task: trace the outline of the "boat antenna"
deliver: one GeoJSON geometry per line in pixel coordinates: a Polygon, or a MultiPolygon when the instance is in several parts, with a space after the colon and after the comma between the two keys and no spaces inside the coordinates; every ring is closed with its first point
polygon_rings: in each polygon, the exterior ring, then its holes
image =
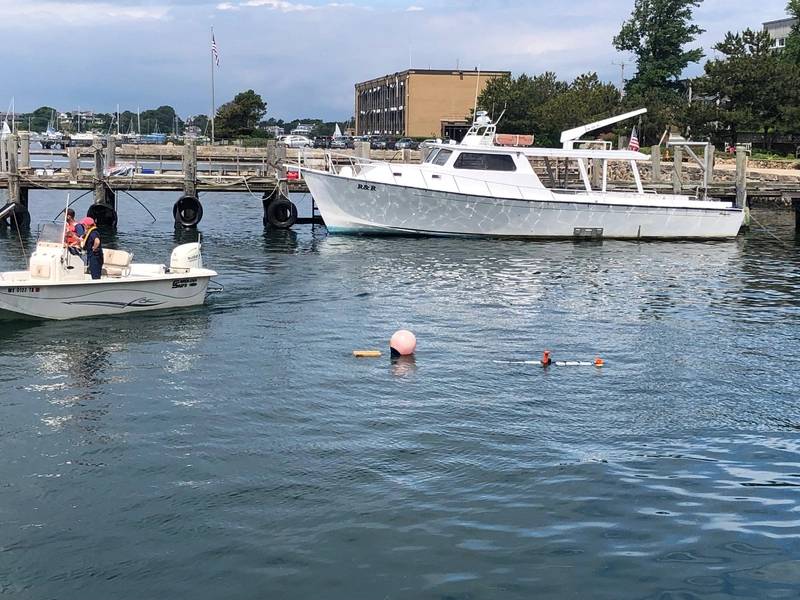
{"type": "Polygon", "coordinates": [[[63,254],[62,261],[66,263],[67,257],[68,252],[69,254],[69,249],[66,243],[67,223],[67,212],[70,205],[70,197],[71,195],[68,191],[66,199],[66,204],[64,210],[64,217],[62,227],[62,232],[61,239],[63,243],[63,254]]]}
{"type": "Polygon", "coordinates": [[[477,117],[477,107],[479,91],[480,79],[480,66],[478,66],[476,70],[477,70],[476,81],[476,85],[474,101],[473,116],[474,121],[477,117]]]}

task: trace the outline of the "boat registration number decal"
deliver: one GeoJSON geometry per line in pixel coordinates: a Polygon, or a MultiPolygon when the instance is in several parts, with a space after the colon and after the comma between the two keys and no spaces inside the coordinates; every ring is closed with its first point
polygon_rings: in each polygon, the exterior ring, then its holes
{"type": "Polygon", "coordinates": [[[6,292],[12,294],[17,293],[40,293],[40,287],[9,287],[6,292]]]}
{"type": "Polygon", "coordinates": [[[357,189],[367,191],[376,191],[376,185],[362,184],[359,183],[357,186],[357,189]]]}
{"type": "Polygon", "coordinates": [[[172,282],[172,288],[180,288],[193,287],[197,285],[197,279],[179,279],[172,282]]]}

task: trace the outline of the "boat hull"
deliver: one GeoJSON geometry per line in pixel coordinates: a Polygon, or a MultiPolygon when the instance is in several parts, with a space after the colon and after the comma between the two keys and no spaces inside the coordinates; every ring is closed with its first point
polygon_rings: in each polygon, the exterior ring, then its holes
{"type": "Polygon", "coordinates": [[[674,206],[658,206],[635,203],[635,194],[630,194],[631,203],[597,201],[597,197],[579,193],[556,194],[544,189],[540,190],[543,198],[500,198],[368,181],[302,168],[304,178],[329,231],[342,234],[400,234],[529,238],[562,238],[591,237],[625,239],[726,239],[736,237],[743,222],[743,211],[720,202],[719,207],[701,208],[674,206]]]}
{"type": "Polygon", "coordinates": [[[0,281],[0,318],[26,318],[61,320],[104,315],[115,315],[146,311],[171,309],[200,305],[205,300],[211,275],[189,275],[159,279],[145,279],[129,281],[104,279],[93,281],[64,284],[51,284],[28,281],[0,281]]]}

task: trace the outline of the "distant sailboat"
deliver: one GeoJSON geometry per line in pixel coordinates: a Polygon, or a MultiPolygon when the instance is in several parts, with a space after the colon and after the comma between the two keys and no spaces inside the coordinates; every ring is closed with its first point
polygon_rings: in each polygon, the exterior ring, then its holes
{"type": "Polygon", "coordinates": [[[335,128],[333,135],[334,140],[335,139],[341,137],[342,137],[342,133],[338,124],[339,123],[336,123],[335,128]]]}

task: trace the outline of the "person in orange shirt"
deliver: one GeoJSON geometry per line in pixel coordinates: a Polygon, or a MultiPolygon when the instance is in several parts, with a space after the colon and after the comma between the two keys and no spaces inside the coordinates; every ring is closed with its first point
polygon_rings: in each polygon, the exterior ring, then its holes
{"type": "Polygon", "coordinates": [[[81,241],[76,232],[75,211],[69,207],[66,214],[66,227],[65,242],[71,248],[80,249],[81,241]]]}

